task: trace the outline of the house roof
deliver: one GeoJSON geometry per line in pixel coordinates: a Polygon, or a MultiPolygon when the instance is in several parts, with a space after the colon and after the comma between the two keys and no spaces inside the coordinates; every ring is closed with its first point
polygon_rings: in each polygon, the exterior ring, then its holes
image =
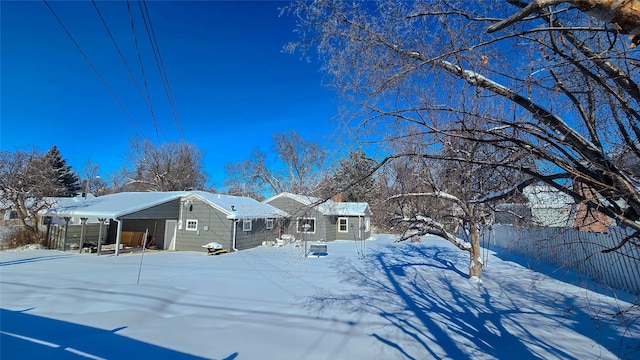
{"type": "Polygon", "coordinates": [[[365,202],[336,202],[330,199],[325,201],[320,198],[283,192],[264,201],[263,203],[268,203],[278,198],[286,197],[298,202],[306,206],[314,207],[324,215],[349,216],[364,216],[370,214],[369,205],[365,202]]]}
{"type": "Polygon", "coordinates": [[[117,218],[180,198],[185,192],[123,192],[93,198],[89,198],[73,203],[62,204],[40,212],[41,215],[50,216],[72,216],[99,218],[117,218]]]}
{"type": "Polygon", "coordinates": [[[286,212],[268,204],[260,202],[254,199],[247,197],[234,196],[221,194],[215,194],[202,191],[193,191],[190,195],[198,197],[207,202],[214,207],[226,214],[228,219],[245,219],[268,218],[281,218],[289,216],[286,212]]]}
{"type": "Polygon", "coordinates": [[[56,206],[50,209],[41,211],[40,215],[53,216],[73,216],[96,218],[117,218],[178,199],[193,197],[197,197],[226,214],[228,219],[240,219],[274,217],[286,217],[286,213],[274,207],[249,198],[209,193],[202,191],[176,191],[174,192],[125,192],[90,198],[75,202],[65,203],[60,206],[56,206]],[[233,204],[235,211],[231,210],[233,204]]]}

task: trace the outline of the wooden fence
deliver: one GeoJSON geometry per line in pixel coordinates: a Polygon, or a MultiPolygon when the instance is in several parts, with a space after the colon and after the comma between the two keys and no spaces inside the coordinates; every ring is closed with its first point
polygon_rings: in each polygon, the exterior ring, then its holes
{"type": "Polygon", "coordinates": [[[600,283],[613,288],[640,295],[640,249],[629,241],[617,250],[604,254],[602,250],[611,249],[617,246],[628,234],[619,228],[609,228],[607,233],[582,232],[572,228],[524,228],[501,225],[494,225],[483,232],[483,242],[491,247],[496,246],[513,252],[517,254],[536,259],[567,269],[571,269],[600,283]]]}

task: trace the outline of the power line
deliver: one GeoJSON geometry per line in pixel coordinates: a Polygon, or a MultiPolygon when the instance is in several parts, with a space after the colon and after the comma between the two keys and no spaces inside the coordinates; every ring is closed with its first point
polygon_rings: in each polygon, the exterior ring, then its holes
{"type": "Polygon", "coordinates": [[[104,78],[102,77],[97,69],[82,49],[77,41],[73,37],[62,21],[50,5],[47,0],[43,0],[43,1],[63,29],[64,31],[71,40],[84,59],[86,61],[105,87],[109,93],[120,107],[125,114],[129,119],[133,125],[143,138],[146,138],[134,119],[128,112],[124,106],[109,86],[104,78]]]}
{"type": "Polygon", "coordinates": [[[129,0],[127,0],[126,3],[130,21],[133,36],[138,60],[140,67],[143,79],[143,83],[146,91],[147,97],[147,103],[150,109],[158,142],[160,142],[159,129],[160,125],[155,114],[153,110],[150,93],[141,54],[138,41],[132,14],[129,0]]]}
{"type": "Polygon", "coordinates": [[[153,118],[157,122],[150,99],[146,98],[131,69],[115,39],[110,29],[98,7],[95,0],[91,0],[94,7],[99,16],[104,27],[107,33],[118,53],[123,63],[140,95],[147,105],[153,118]]]}
{"type": "Polygon", "coordinates": [[[155,59],[162,81],[164,88],[180,138],[182,142],[185,142],[184,132],[179,117],[177,109],[172,93],[162,58],[160,53],[159,48],[148,10],[145,0],[139,0],[138,3],[140,10],[143,15],[143,18],[148,36],[151,44],[155,59]],[[143,4],[144,6],[144,12],[143,9],[143,4]]]}

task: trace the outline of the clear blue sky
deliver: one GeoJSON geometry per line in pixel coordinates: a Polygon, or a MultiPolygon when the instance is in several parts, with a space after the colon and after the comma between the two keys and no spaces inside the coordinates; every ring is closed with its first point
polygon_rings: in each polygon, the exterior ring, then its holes
{"type": "MultiPolygon", "coordinates": [[[[310,63],[301,60],[299,54],[282,53],[283,45],[297,38],[293,31],[294,19],[279,16],[279,9],[285,2],[208,1],[186,2],[146,1],[148,10],[186,141],[196,144],[205,154],[205,170],[218,185],[222,185],[224,164],[249,158],[252,149],[269,150],[273,133],[295,129],[304,137],[325,142],[331,134],[338,107],[335,94],[321,83],[322,78],[316,58],[310,63]]],[[[1,121],[0,149],[12,151],[34,146],[44,152],[56,144],[68,163],[80,173],[87,159],[100,165],[100,175],[107,176],[127,162],[124,158],[131,136],[144,136],[154,142],[180,141],[180,136],[165,93],[137,2],[130,2],[138,44],[153,108],[159,123],[157,132],[151,113],[127,71],[91,1],[71,2],[50,1],[50,5],[132,118],[127,117],[43,1],[1,1],[1,121]]],[[[145,89],[126,1],[95,2],[146,97],[145,89]]]]}

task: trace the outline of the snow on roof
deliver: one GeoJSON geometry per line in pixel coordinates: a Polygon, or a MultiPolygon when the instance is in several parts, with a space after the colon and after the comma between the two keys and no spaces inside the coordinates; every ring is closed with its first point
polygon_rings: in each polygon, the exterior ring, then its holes
{"type": "Polygon", "coordinates": [[[116,218],[175,200],[195,196],[208,203],[212,206],[226,214],[228,219],[242,219],[276,217],[286,217],[287,213],[270,205],[261,203],[251,198],[216,194],[200,191],[176,191],[174,192],[126,192],[113,194],[76,201],[63,203],[48,210],[44,210],[39,214],[50,216],[78,216],[94,218],[116,218]]]}
{"type": "Polygon", "coordinates": [[[123,192],[103,196],[85,199],[81,201],[63,204],[40,212],[41,215],[50,216],[78,216],[96,218],[117,218],[141,210],[177,199],[185,195],[185,192],[123,192]]]}
{"type": "Polygon", "coordinates": [[[351,216],[364,216],[370,214],[369,205],[365,202],[336,202],[330,199],[325,201],[321,198],[284,192],[264,201],[265,204],[277,198],[283,197],[287,197],[306,206],[314,207],[324,215],[351,216]]]}
{"type": "Polygon", "coordinates": [[[359,216],[370,215],[369,207],[368,203],[354,202],[340,202],[338,203],[334,202],[333,212],[329,215],[359,216]]]}
{"type": "Polygon", "coordinates": [[[268,218],[277,218],[288,217],[287,213],[271,205],[257,201],[257,200],[247,197],[234,196],[221,194],[215,194],[202,191],[195,191],[191,194],[198,197],[207,202],[214,207],[226,214],[228,219],[245,219],[268,218]]]}

